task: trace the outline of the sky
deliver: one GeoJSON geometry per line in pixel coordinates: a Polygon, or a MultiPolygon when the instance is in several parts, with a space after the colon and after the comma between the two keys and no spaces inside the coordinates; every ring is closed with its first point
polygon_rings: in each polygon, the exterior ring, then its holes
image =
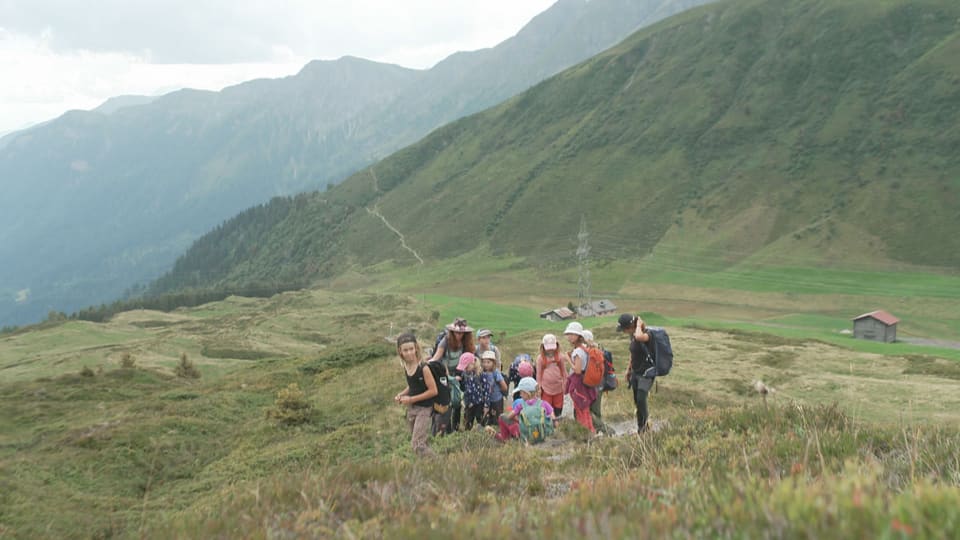
{"type": "Polygon", "coordinates": [[[330,60],[349,55],[425,70],[452,53],[491,47],[515,34],[537,14],[548,8],[555,0],[207,0],[10,0],[0,0],[0,135],[51,119],[70,109],[94,109],[110,97],[121,95],[159,95],[185,87],[214,90],[255,78],[274,78],[294,74],[312,59],[330,60]]]}

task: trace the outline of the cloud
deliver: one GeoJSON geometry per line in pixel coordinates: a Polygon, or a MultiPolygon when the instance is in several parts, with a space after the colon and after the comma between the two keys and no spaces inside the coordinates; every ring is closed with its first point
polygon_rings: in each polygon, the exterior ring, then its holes
{"type": "Polygon", "coordinates": [[[296,73],[309,59],[295,57],[284,51],[276,53],[283,61],[272,63],[206,64],[151,64],[148,58],[125,52],[98,52],[86,50],[58,51],[53,49],[47,36],[38,38],[16,34],[0,29],[0,72],[5,73],[4,82],[0,87],[0,132],[19,129],[58,116],[69,109],[94,109],[112,96],[132,94],[143,95],[157,95],[185,87],[215,90],[255,78],[284,76],[296,73]]]}
{"type": "MultiPolygon", "coordinates": [[[[124,53],[146,58],[153,63],[269,63],[277,60],[277,51],[291,51],[296,56],[327,59],[350,55],[379,60],[404,56],[398,51],[422,49],[436,43],[470,43],[472,48],[490,46],[507,38],[537,13],[549,6],[551,0],[484,0],[405,0],[401,2],[378,0],[277,0],[271,2],[238,2],[234,0],[170,0],[156,1],[134,0],[93,0],[79,4],[73,0],[32,0],[28,2],[0,2],[0,20],[7,30],[32,37],[47,32],[51,49],[59,53],[78,50],[124,53]]],[[[434,63],[443,57],[419,60],[434,63]]],[[[422,64],[408,67],[430,67],[422,64]]]]}
{"type": "Polygon", "coordinates": [[[380,0],[275,0],[271,2],[224,0],[93,0],[81,4],[70,0],[0,0],[0,68],[4,81],[0,86],[0,133],[59,116],[68,109],[92,109],[113,96],[129,94],[156,95],[185,87],[215,90],[250,79],[294,74],[311,59],[333,59],[348,55],[424,69],[457,51],[491,47],[514,34],[531,18],[548,7],[552,0],[406,0],[399,2],[380,0]]]}

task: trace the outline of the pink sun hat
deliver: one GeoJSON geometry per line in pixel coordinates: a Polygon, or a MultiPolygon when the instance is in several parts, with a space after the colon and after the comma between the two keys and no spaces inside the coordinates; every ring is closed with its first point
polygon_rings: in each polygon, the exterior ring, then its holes
{"type": "Polygon", "coordinates": [[[465,352],[460,356],[458,364],[456,369],[462,371],[469,365],[473,363],[476,359],[476,357],[473,353],[465,352]]]}

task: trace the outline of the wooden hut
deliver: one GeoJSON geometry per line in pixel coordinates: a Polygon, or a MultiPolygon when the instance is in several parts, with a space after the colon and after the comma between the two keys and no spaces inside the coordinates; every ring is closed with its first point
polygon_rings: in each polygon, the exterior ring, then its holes
{"type": "Polygon", "coordinates": [[[879,310],[863,314],[853,319],[854,327],[853,332],[855,338],[890,343],[896,341],[896,332],[899,319],[887,312],[882,310],[879,310]]]}

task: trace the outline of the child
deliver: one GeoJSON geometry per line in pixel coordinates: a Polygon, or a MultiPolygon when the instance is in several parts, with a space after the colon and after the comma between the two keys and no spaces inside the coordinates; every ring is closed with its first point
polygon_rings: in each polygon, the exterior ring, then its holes
{"type": "Polygon", "coordinates": [[[512,438],[519,438],[524,441],[533,444],[541,442],[553,432],[555,420],[553,407],[536,396],[537,388],[537,382],[531,377],[524,377],[517,386],[521,397],[515,401],[510,412],[499,417],[500,432],[496,434],[496,438],[502,442],[512,438]]]}
{"type": "Polygon", "coordinates": [[[463,401],[465,430],[472,430],[475,421],[482,425],[485,408],[489,399],[488,389],[483,377],[480,363],[472,353],[463,353],[457,368],[462,374],[463,401]]]}
{"type": "Polygon", "coordinates": [[[552,334],[545,334],[542,339],[536,366],[536,379],[541,390],[541,398],[551,404],[558,419],[562,414],[565,389],[567,378],[567,372],[566,368],[567,358],[559,349],[556,336],[552,334]]]}
{"type": "MultiPolygon", "coordinates": [[[[589,408],[593,425],[597,433],[609,434],[613,434],[611,429],[606,425],[602,418],[602,399],[605,389],[602,382],[599,387],[595,387],[596,393],[596,398],[592,403],[589,408]]],[[[595,342],[593,332],[584,328],[583,336],[585,343],[588,348],[598,348],[602,349],[599,344],[595,342]]]]}
{"type": "Polygon", "coordinates": [[[483,371],[482,375],[488,395],[485,412],[482,422],[483,426],[490,426],[496,424],[499,417],[503,412],[504,408],[504,395],[507,391],[507,384],[502,374],[497,368],[497,360],[496,353],[490,349],[481,354],[481,363],[483,371]]]}
{"type": "Polygon", "coordinates": [[[429,456],[434,454],[427,444],[427,440],[430,433],[434,398],[438,392],[435,381],[430,369],[425,369],[425,365],[422,360],[420,348],[415,336],[409,333],[404,333],[397,337],[397,349],[406,377],[407,387],[395,396],[395,402],[407,407],[406,415],[411,434],[411,444],[414,451],[418,456],[429,456]]]}
{"type": "Polygon", "coordinates": [[[502,371],[502,367],[501,354],[500,350],[496,345],[492,343],[492,338],[493,332],[488,329],[480,329],[477,333],[477,342],[475,354],[483,359],[483,353],[487,351],[493,351],[495,354],[495,361],[497,371],[502,371]]]}
{"type": "Polygon", "coordinates": [[[567,391],[570,395],[574,405],[575,419],[592,433],[596,433],[590,412],[590,408],[597,396],[596,389],[583,384],[583,373],[586,368],[588,360],[588,354],[585,348],[586,344],[583,335],[584,330],[581,324],[577,322],[570,322],[565,330],[564,334],[568,341],[574,348],[570,356],[571,360],[571,372],[567,379],[567,391]]]}
{"type": "Polygon", "coordinates": [[[522,378],[529,376],[535,377],[534,371],[532,367],[531,355],[524,353],[516,356],[509,367],[508,378],[507,380],[508,384],[513,384],[514,388],[513,394],[517,392],[516,388],[522,378]],[[522,371],[527,374],[521,374],[522,371]]]}

